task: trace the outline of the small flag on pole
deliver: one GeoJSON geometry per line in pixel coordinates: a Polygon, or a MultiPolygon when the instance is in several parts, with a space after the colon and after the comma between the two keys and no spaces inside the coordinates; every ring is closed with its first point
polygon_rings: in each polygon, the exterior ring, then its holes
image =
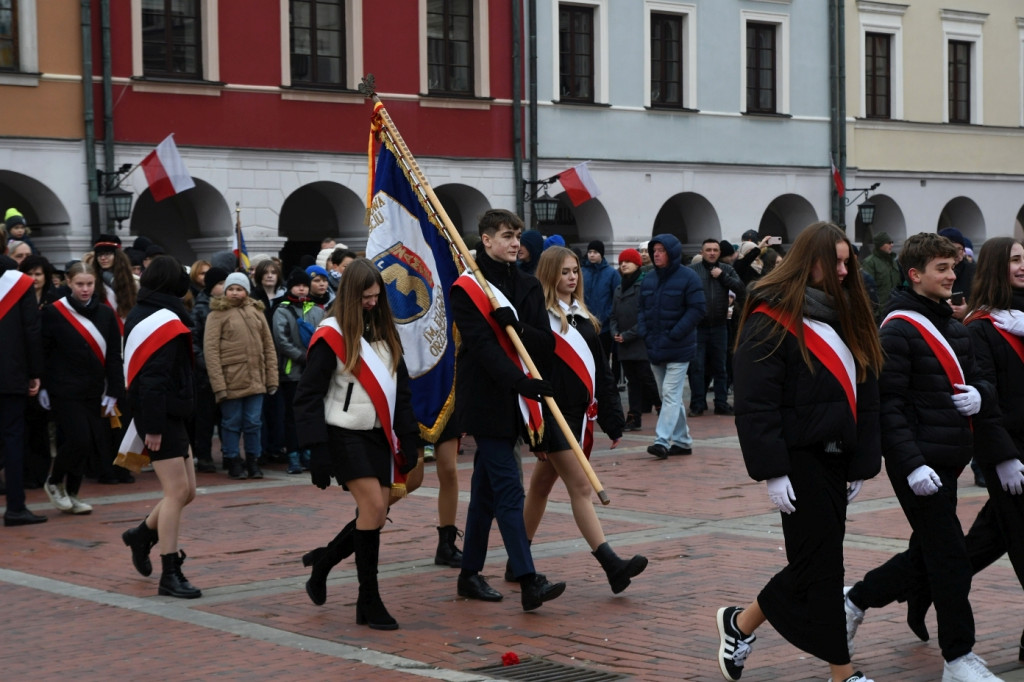
{"type": "Polygon", "coordinates": [[[601,194],[600,190],[591,175],[586,161],[570,169],[559,174],[558,178],[574,207],[579,205],[601,194]]]}
{"type": "Polygon", "coordinates": [[[836,191],[839,197],[843,197],[845,193],[845,186],[840,171],[836,166],[831,152],[829,155],[832,175],[836,191]]]}
{"type": "Polygon", "coordinates": [[[250,263],[243,235],[240,226],[236,226],[235,235],[235,241],[233,251],[240,265],[241,265],[247,273],[250,268],[250,263]]]}
{"type": "Polygon", "coordinates": [[[147,179],[150,191],[155,201],[159,202],[178,193],[193,188],[195,185],[180,155],[174,142],[172,133],[161,142],[154,151],[147,155],[140,164],[147,179]]]}

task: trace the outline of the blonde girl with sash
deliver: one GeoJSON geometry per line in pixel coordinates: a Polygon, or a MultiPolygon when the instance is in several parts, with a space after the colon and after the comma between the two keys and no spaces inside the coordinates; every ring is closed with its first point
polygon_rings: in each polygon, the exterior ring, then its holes
{"type": "Polygon", "coordinates": [[[755,637],[754,630],[766,620],[791,644],[829,664],[834,682],[865,682],[867,678],[853,670],[847,643],[843,594],[844,576],[843,551],[846,511],[866,479],[878,474],[881,464],[878,377],[884,362],[875,324],[855,254],[845,233],[833,224],[822,222],[807,227],[797,238],[783,263],[753,284],[742,314],[734,358],[736,427],[745,463],[751,479],[766,482],[770,501],[780,510],[788,564],[776,574],[748,607],[724,607],[716,614],[720,640],[718,660],[726,680],[739,680],[755,637]]]}
{"type": "MultiPolygon", "coordinates": [[[[536,274],[543,287],[550,327],[555,338],[555,359],[550,376],[555,400],[588,458],[593,442],[593,425],[595,418],[615,448],[621,438],[625,421],[618,391],[599,340],[600,324],[585,306],[580,263],[575,253],[566,247],[550,247],[540,256],[536,274]]],[[[592,502],[592,487],[563,433],[552,420],[545,425],[545,452],[538,453],[538,461],[533,470],[524,507],[524,518],[528,540],[532,541],[542,520],[549,494],[559,477],[568,491],[575,523],[605,572],[613,593],[621,593],[647,565],[647,559],[639,554],[627,560],[618,557],[607,542],[592,502]]],[[[510,570],[506,570],[506,580],[514,580],[510,570]]]]}
{"type": "MultiPolygon", "coordinates": [[[[122,534],[122,540],[131,549],[133,566],[144,576],[152,574],[149,551],[155,544],[160,554],[163,569],[157,594],[181,598],[198,598],[202,593],[183,576],[181,567],[186,555],[178,546],[178,537],[183,509],[194,499],[196,492],[195,472],[190,452],[187,422],[194,409],[194,366],[190,317],[182,300],[189,290],[190,278],[177,259],[161,254],[153,259],[141,276],[138,301],[125,322],[125,381],[133,417],[127,433],[137,433],[149,456],[164,494],[140,525],[122,534]]],[[[140,452],[123,444],[122,451],[140,452]]]]}
{"type": "MultiPolygon", "coordinates": [[[[311,450],[310,470],[313,484],[325,490],[334,478],[357,502],[357,518],[351,535],[356,561],[359,589],[356,605],[356,622],[382,631],[399,628],[380,598],[377,576],[381,529],[384,525],[393,487],[402,490],[405,475],[417,465],[419,430],[412,408],[408,374],[402,356],[402,348],[379,270],[366,258],[358,258],[348,266],[340,284],[332,315],[324,320],[311,340],[305,369],[297,387],[294,405],[297,430],[303,447],[311,450]]],[[[310,553],[310,560],[321,579],[307,582],[307,591],[314,603],[324,604],[326,572],[341,559],[342,548],[333,543],[310,553]]]]}
{"type": "Polygon", "coordinates": [[[68,294],[42,309],[42,337],[46,363],[40,400],[44,408],[50,408],[63,437],[44,489],[53,506],[64,513],[88,514],[93,508],[79,498],[83,474],[89,460],[113,459],[112,433],[110,417],[114,415],[118,402],[123,402],[124,387],[120,329],[114,313],[96,294],[96,278],[89,264],[76,262],[67,269],[68,294]]]}

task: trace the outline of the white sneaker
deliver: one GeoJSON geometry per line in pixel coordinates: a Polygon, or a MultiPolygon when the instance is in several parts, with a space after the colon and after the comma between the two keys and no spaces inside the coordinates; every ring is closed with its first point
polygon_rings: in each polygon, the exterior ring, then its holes
{"type": "MultiPolygon", "coordinates": [[[[851,676],[840,682],[875,682],[869,679],[864,676],[862,672],[858,671],[851,676]]],[[[833,678],[829,678],[828,682],[833,682],[833,678]]]]}
{"type": "Polygon", "coordinates": [[[853,640],[860,625],[863,621],[864,611],[860,609],[850,601],[848,594],[853,586],[846,586],[843,591],[844,597],[844,608],[846,615],[846,624],[848,648],[851,658],[854,652],[854,645],[853,640]]]}
{"type": "Polygon", "coordinates": [[[985,661],[972,652],[944,664],[942,682],[1004,682],[994,675],[987,669],[985,661]]]}
{"type": "Polygon", "coordinates": [[[50,501],[58,510],[66,512],[72,510],[72,503],[66,492],[63,484],[58,484],[44,483],[44,490],[50,501]]]}
{"type": "Polygon", "coordinates": [[[82,501],[74,495],[69,494],[68,497],[72,506],[70,510],[70,514],[90,514],[94,507],[82,501]]]}

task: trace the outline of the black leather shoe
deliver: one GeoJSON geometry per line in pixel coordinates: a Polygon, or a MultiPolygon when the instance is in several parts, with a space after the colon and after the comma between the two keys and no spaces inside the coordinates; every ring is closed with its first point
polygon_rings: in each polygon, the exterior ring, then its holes
{"type": "Polygon", "coordinates": [[[565,582],[555,583],[549,582],[543,574],[535,574],[530,578],[526,578],[521,581],[522,590],[521,595],[522,607],[524,611],[531,611],[540,607],[544,602],[555,599],[563,593],[566,587],[565,582]]]}
{"type": "Polygon", "coordinates": [[[692,449],[684,447],[677,445],[672,445],[668,451],[668,455],[672,456],[687,455],[692,455],[692,449]]]}
{"type": "Polygon", "coordinates": [[[691,407],[688,411],[687,416],[693,418],[699,417],[703,416],[706,410],[705,408],[696,409],[691,407]]]}
{"type": "Polygon", "coordinates": [[[723,404],[716,404],[714,411],[715,415],[727,416],[731,416],[735,414],[733,408],[727,403],[723,404]]]}
{"type": "Polygon", "coordinates": [[[489,586],[482,576],[476,574],[467,578],[462,576],[458,578],[457,590],[458,596],[473,599],[491,602],[496,602],[503,599],[503,595],[496,590],[489,586]]]}
{"type": "Polygon", "coordinates": [[[4,527],[28,525],[42,523],[48,520],[47,516],[36,515],[26,508],[20,511],[6,511],[4,514],[4,527]]]}
{"type": "Polygon", "coordinates": [[[655,456],[657,459],[662,460],[667,459],[669,451],[664,445],[659,444],[655,444],[648,447],[647,450],[648,453],[655,456]]]}

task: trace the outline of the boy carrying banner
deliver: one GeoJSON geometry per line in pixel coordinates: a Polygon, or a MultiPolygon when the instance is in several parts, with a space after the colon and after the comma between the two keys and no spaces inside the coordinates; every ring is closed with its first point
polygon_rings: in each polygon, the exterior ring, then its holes
{"type": "Polygon", "coordinates": [[[850,646],[866,609],[885,606],[924,582],[931,587],[938,622],[939,644],[945,660],[942,682],[973,682],[977,680],[998,680],[972,651],[975,641],[974,621],[969,596],[972,573],[956,508],[956,484],[958,476],[971,459],[973,438],[971,416],[997,408],[994,386],[980,378],[967,328],[955,318],[948,302],[955,280],[956,246],[946,238],[932,233],[919,233],[907,240],[898,258],[910,284],[910,291],[894,291],[880,334],[886,359],[880,379],[883,453],[890,481],[912,528],[908,549],[865,575],[864,579],[846,590],[847,635],[850,646]]]}
{"type": "Polygon", "coordinates": [[[493,311],[486,295],[471,273],[458,278],[451,291],[452,315],[462,340],[457,361],[456,400],[460,430],[473,435],[477,444],[458,590],[459,596],[486,601],[500,601],[503,595],[491,588],[479,573],[483,568],[492,520],[496,517],[515,578],[520,582],[523,610],[530,611],[564,592],[565,583],[552,583],[535,571],[523,519],[524,492],[516,456],[517,442],[525,432],[533,444],[538,443],[543,426],[539,398],[554,395],[550,382],[527,376],[504,329],[510,325],[516,330],[541,373],[546,375],[554,353],[554,338],[551,334],[541,285],[534,277],[523,274],[516,266],[523,223],[517,215],[505,210],[488,210],[478,223],[481,242],[477,264],[502,306],[493,311]]]}

